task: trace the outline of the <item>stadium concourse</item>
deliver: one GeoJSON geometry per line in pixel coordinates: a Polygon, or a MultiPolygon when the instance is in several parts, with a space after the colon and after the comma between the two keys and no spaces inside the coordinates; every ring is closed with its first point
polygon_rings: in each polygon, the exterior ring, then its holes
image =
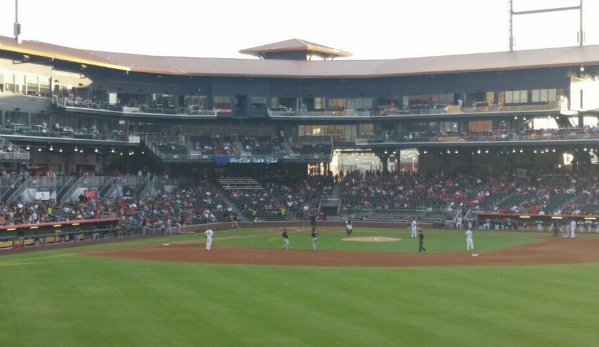
{"type": "MultiPolygon", "coordinates": [[[[0,203],[0,221],[6,228],[15,226],[111,219],[119,221],[119,225],[112,226],[116,232],[105,233],[107,237],[125,234],[139,234],[143,225],[149,233],[164,233],[181,231],[181,227],[219,222],[224,223],[237,219],[244,222],[283,221],[295,221],[308,220],[315,215],[319,218],[336,220],[345,219],[397,222],[407,220],[415,216],[422,221],[435,222],[434,216],[443,215],[439,225],[459,219],[474,222],[473,227],[482,227],[494,213],[502,224],[506,218],[514,220],[513,227],[531,226],[535,219],[517,220],[522,215],[534,216],[546,226],[550,225],[546,218],[552,216],[566,216],[590,223],[599,213],[599,185],[596,174],[580,177],[567,173],[530,173],[521,176],[461,174],[446,176],[439,174],[396,173],[387,175],[373,171],[352,171],[337,177],[327,176],[311,176],[293,179],[274,177],[251,178],[224,177],[214,180],[179,180],[177,185],[166,184],[154,193],[141,197],[86,198],[82,193],[77,200],[61,203],[53,199],[24,202],[17,200],[9,204],[0,203]],[[327,215],[318,209],[322,202],[337,201],[335,212],[327,215]],[[485,220],[477,219],[477,213],[485,213],[485,220]]],[[[92,238],[88,230],[91,223],[76,230],[92,238]]],[[[37,244],[35,234],[28,234],[33,241],[24,244],[37,244]]]]}

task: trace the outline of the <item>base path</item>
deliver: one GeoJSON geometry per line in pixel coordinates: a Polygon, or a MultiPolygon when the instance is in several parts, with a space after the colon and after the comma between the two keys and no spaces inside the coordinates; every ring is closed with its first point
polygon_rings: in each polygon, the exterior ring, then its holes
{"type": "Polygon", "coordinates": [[[203,243],[172,243],[167,246],[163,245],[136,247],[121,249],[86,252],[81,254],[93,256],[124,259],[158,261],[204,263],[258,265],[307,266],[346,267],[410,267],[433,266],[482,266],[507,265],[573,264],[599,262],[599,238],[587,237],[574,239],[564,238],[549,238],[539,243],[525,245],[497,251],[485,252],[448,252],[424,254],[319,250],[315,252],[307,250],[293,250],[229,247],[219,246],[217,238],[210,251],[206,251],[203,243]]]}

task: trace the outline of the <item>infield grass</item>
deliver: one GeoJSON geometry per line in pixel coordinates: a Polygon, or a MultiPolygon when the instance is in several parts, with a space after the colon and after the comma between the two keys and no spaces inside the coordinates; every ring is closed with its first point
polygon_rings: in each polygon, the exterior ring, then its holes
{"type": "MultiPolygon", "coordinates": [[[[178,241],[201,242],[200,235],[184,235],[73,249],[64,249],[0,257],[0,340],[3,346],[595,346],[599,338],[596,327],[599,323],[599,275],[599,264],[499,267],[345,268],[220,265],[152,262],[98,258],[76,254],[84,250],[178,241]]],[[[242,239],[225,238],[229,235],[252,236],[242,240],[259,240],[264,230],[255,229],[218,234],[214,244],[235,243],[242,239]]],[[[496,237],[517,238],[511,244],[521,244],[527,235],[536,240],[535,233],[501,233],[496,237]]],[[[426,231],[427,247],[435,247],[435,240],[450,233],[426,231]]],[[[319,248],[328,244],[326,235],[339,236],[333,232],[320,234],[319,248]]],[[[456,233],[456,246],[463,250],[464,237],[456,233]]],[[[486,242],[480,232],[475,234],[475,242],[486,242]]],[[[272,246],[280,247],[280,236],[277,232],[272,246]]],[[[300,235],[291,234],[292,246],[300,235]]],[[[354,248],[354,243],[342,242],[354,248]]]]}
{"type": "MultiPolygon", "coordinates": [[[[361,228],[348,237],[344,229],[338,228],[327,228],[319,233],[317,243],[319,250],[337,250],[414,253],[418,253],[418,240],[410,237],[410,232],[404,229],[400,230],[377,228],[361,228]],[[355,239],[365,237],[384,237],[400,239],[398,241],[382,242],[367,242],[343,241],[348,238],[355,239]]],[[[490,251],[543,241],[543,236],[547,237],[547,233],[542,234],[529,232],[474,231],[474,242],[476,251],[490,251]]],[[[465,231],[459,230],[425,230],[424,244],[428,253],[464,251],[466,247],[465,231]]],[[[213,244],[220,245],[259,248],[281,248],[282,244],[281,233],[277,230],[266,234],[257,230],[252,234],[245,234],[249,237],[229,238],[220,241],[217,234],[213,244]]],[[[311,249],[311,239],[310,232],[307,228],[297,231],[289,228],[290,249],[311,249]]]]}

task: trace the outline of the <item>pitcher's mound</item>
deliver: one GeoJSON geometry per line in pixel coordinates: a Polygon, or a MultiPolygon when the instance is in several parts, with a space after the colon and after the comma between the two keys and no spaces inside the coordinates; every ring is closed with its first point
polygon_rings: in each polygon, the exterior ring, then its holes
{"type": "Polygon", "coordinates": [[[341,240],[343,241],[347,241],[366,242],[389,242],[398,241],[402,240],[398,238],[382,237],[354,237],[352,238],[345,238],[341,240]]]}

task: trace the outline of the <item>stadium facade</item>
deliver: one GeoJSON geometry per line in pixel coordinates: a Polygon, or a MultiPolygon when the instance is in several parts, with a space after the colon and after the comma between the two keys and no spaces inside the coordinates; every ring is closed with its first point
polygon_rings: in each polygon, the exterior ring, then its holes
{"type": "Polygon", "coordinates": [[[381,159],[384,170],[410,169],[394,160],[402,149],[418,151],[418,170],[452,172],[463,170],[514,172],[534,167],[571,170],[581,173],[591,170],[598,148],[596,127],[599,114],[599,46],[569,47],[522,51],[386,60],[349,60],[350,53],[297,39],[241,50],[259,59],[233,59],[151,56],[82,50],[33,41],[15,42],[13,38],[0,36],[0,135],[13,152],[2,159],[5,169],[18,171],[25,165],[55,172],[136,172],[142,168],[174,175],[178,172],[195,171],[209,175],[218,172],[264,171],[276,168],[323,173],[331,171],[330,163],[334,152],[373,153],[381,159]]]}

